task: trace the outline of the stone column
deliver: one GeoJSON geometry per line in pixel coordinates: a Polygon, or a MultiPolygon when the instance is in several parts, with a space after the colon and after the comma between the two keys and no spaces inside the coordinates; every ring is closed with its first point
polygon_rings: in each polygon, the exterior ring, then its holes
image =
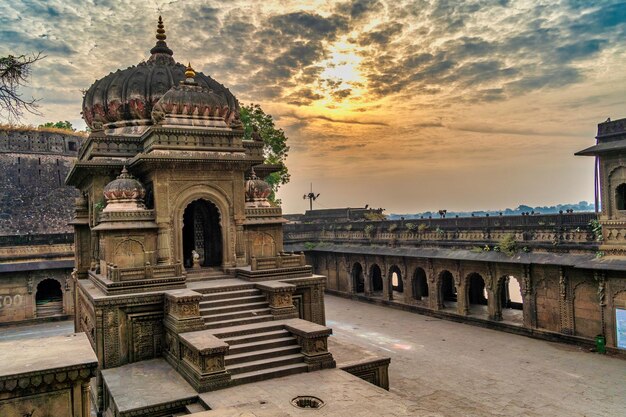
{"type": "Polygon", "coordinates": [[[171,230],[169,222],[157,222],[158,227],[157,246],[157,264],[168,264],[177,261],[173,258],[173,254],[170,247],[171,236],[171,230]]]}
{"type": "Polygon", "coordinates": [[[81,417],[91,417],[90,396],[90,386],[89,382],[84,382],[81,387],[81,402],[82,404],[81,417]]]}

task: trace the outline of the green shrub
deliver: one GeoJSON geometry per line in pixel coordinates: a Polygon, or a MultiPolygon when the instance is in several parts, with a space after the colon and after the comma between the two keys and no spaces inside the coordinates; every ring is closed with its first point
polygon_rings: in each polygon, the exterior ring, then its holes
{"type": "Polygon", "coordinates": [[[371,237],[371,236],[373,233],[374,228],[373,225],[366,225],[364,229],[364,232],[366,236],[371,237]]]}
{"type": "Polygon", "coordinates": [[[517,251],[517,243],[514,235],[509,233],[503,236],[499,242],[497,246],[500,252],[504,253],[509,256],[513,256],[517,251]]]}
{"type": "Polygon", "coordinates": [[[314,249],[317,245],[316,243],[310,242],[305,242],[304,247],[306,250],[310,250],[314,249]]]}
{"type": "Polygon", "coordinates": [[[429,228],[429,226],[425,223],[420,223],[418,227],[418,231],[422,232],[429,228]]]}
{"type": "Polygon", "coordinates": [[[599,242],[603,240],[602,230],[602,226],[599,222],[599,221],[594,219],[589,222],[589,227],[594,235],[594,239],[599,242]]]}
{"type": "Polygon", "coordinates": [[[398,225],[394,223],[390,225],[389,224],[388,231],[390,232],[394,232],[398,227],[398,225]]]}
{"type": "Polygon", "coordinates": [[[407,223],[405,226],[407,230],[411,231],[409,232],[413,232],[418,228],[416,227],[418,226],[413,223],[407,223]]]}

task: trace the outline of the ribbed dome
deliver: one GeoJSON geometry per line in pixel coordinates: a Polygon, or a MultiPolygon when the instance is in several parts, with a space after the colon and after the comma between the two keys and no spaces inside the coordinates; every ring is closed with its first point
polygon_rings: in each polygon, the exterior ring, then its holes
{"type": "MultiPolygon", "coordinates": [[[[178,86],[180,82],[185,80],[185,65],[176,62],[172,57],[173,52],[167,46],[165,42],[165,34],[160,16],[157,32],[157,45],[151,49],[152,56],[147,61],[123,70],[118,70],[95,82],[85,93],[83,101],[83,117],[88,126],[93,129],[95,124],[101,123],[109,127],[152,124],[151,113],[155,104],[173,86],[178,86]]],[[[204,74],[196,73],[195,80],[199,86],[211,90],[214,95],[221,97],[230,109],[234,109],[234,121],[239,119],[239,108],[237,100],[231,92],[221,84],[204,74]]]]}
{"type": "Polygon", "coordinates": [[[269,184],[256,176],[254,169],[252,169],[251,174],[245,185],[246,206],[251,207],[269,207],[270,205],[269,201],[267,200],[270,195],[272,190],[269,184]]]}
{"type": "Polygon", "coordinates": [[[169,91],[164,94],[154,106],[152,112],[152,118],[154,123],[175,124],[186,124],[222,127],[229,127],[238,114],[238,109],[230,107],[228,101],[222,96],[215,93],[210,89],[200,86],[195,80],[196,74],[189,64],[185,72],[186,80],[177,86],[173,86],[169,91]]]}
{"type": "Polygon", "coordinates": [[[107,204],[121,202],[131,202],[142,203],[145,196],[146,191],[143,185],[131,175],[128,172],[125,165],[120,175],[114,180],[107,184],[104,188],[103,193],[107,201],[107,204]]]}

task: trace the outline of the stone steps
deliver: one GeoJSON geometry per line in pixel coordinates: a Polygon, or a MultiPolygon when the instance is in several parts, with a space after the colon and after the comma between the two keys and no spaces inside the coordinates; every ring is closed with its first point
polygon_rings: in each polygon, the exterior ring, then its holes
{"type": "Polygon", "coordinates": [[[210,310],[205,310],[201,309],[200,313],[206,323],[210,323],[214,322],[232,320],[240,318],[254,317],[268,314],[271,315],[271,311],[269,307],[265,308],[243,308],[238,311],[223,313],[216,314],[210,310]]]}
{"type": "Polygon", "coordinates": [[[245,304],[255,302],[266,301],[266,295],[252,295],[250,296],[236,297],[232,298],[212,300],[204,300],[200,302],[200,307],[212,308],[215,307],[236,305],[241,304],[245,304]]]}
{"type": "Polygon", "coordinates": [[[260,309],[267,308],[268,304],[264,298],[262,301],[258,301],[225,306],[220,306],[206,305],[200,304],[201,315],[214,315],[221,314],[230,313],[247,310],[255,310],[260,309]]]}
{"type": "Polygon", "coordinates": [[[233,346],[237,346],[241,344],[247,344],[269,340],[274,339],[278,339],[290,336],[290,333],[286,330],[281,329],[277,330],[272,330],[260,333],[247,334],[236,336],[225,337],[221,337],[222,340],[230,345],[232,351],[233,346]]]}
{"type": "MultiPolygon", "coordinates": [[[[294,354],[285,355],[277,357],[267,358],[257,360],[249,361],[227,365],[226,369],[233,375],[250,372],[261,370],[271,371],[271,368],[275,368],[295,364],[304,363],[304,355],[300,353],[292,353],[294,354]]],[[[274,377],[269,371],[268,373],[269,378],[274,377]]],[[[225,358],[227,361],[228,355],[225,358]]]]}
{"type": "Polygon", "coordinates": [[[275,378],[306,372],[307,372],[308,366],[302,362],[294,364],[248,372],[233,375],[231,381],[233,385],[236,385],[253,382],[275,378]]]}
{"type": "Polygon", "coordinates": [[[231,383],[236,384],[264,380],[308,371],[308,365],[304,363],[304,356],[296,339],[290,332],[279,325],[268,323],[264,324],[237,327],[231,332],[223,332],[215,335],[230,345],[228,353],[224,358],[226,370],[231,374],[231,383]]]}
{"type": "Polygon", "coordinates": [[[255,349],[254,349],[240,353],[234,354],[229,353],[225,358],[225,364],[228,369],[228,365],[235,365],[250,362],[260,361],[270,359],[278,359],[290,356],[291,355],[300,354],[301,348],[298,344],[290,344],[290,345],[275,347],[259,350],[260,345],[255,349]]]}
{"type": "Polygon", "coordinates": [[[236,344],[229,347],[229,355],[238,355],[244,353],[277,348],[299,346],[296,339],[290,335],[286,335],[288,336],[247,343],[236,344]]]}
{"type": "Polygon", "coordinates": [[[200,304],[200,314],[203,318],[206,328],[211,329],[217,329],[223,327],[228,327],[274,320],[265,295],[260,290],[252,288],[246,289],[228,289],[220,291],[203,294],[203,299],[200,304]]]}
{"type": "Polygon", "coordinates": [[[270,315],[263,315],[248,317],[234,319],[214,322],[205,322],[205,329],[217,329],[225,327],[264,322],[273,320],[273,315],[269,314],[270,315]]]}
{"type": "Polygon", "coordinates": [[[263,295],[260,290],[253,288],[249,288],[243,289],[230,290],[214,292],[204,293],[202,301],[204,302],[208,301],[223,300],[228,300],[236,298],[254,296],[259,296],[263,295]]]}

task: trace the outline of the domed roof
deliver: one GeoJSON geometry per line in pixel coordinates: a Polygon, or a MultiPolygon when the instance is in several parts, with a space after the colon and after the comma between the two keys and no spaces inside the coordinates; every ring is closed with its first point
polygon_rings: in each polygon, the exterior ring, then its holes
{"type": "Polygon", "coordinates": [[[130,175],[127,170],[125,165],[120,175],[114,180],[108,183],[103,189],[103,193],[107,201],[107,209],[113,203],[142,203],[146,193],[146,191],[143,185],[131,175],[130,175]]]}
{"type": "Polygon", "coordinates": [[[268,200],[272,190],[269,184],[256,176],[254,169],[252,169],[251,174],[245,184],[245,188],[246,206],[251,207],[267,207],[271,206],[268,200]]]}
{"type": "MultiPolygon", "coordinates": [[[[172,59],[173,52],[167,45],[165,41],[166,37],[162,20],[159,15],[156,46],[151,49],[151,57],[145,62],[111,73],[94,83],[87,91],[84,96],[82,114],[85,121],[90,128],[101,123],[110,127],[152,124],[151,113],[154,106],[165,93],[186,79],[185,74],[186,67],[172,59]]],[[[234,119],[239,120],[239,108],[238,101],[228,89],[210,77],[201,73],[196,73],[194,79],[200,87],[212,90],[213,94],[222,98],[227,104],[230,109],[234,109],[234,119]]]]}
{"type": "Polygon", "coordinates": [[[189,63],[185,73],[186,79],[178,85],[174,86],[162,96],[154,106],[152,112],[152,119],[156,123],[186,125],[220,127],[225,128],[230,126],[234,127],[240,125],[239,120],[234,120],[238,115],[238,108],[230,107],[228,102],[224,97],[205,87],[200,86],[195,80],[196,74],[189,63]]]}

